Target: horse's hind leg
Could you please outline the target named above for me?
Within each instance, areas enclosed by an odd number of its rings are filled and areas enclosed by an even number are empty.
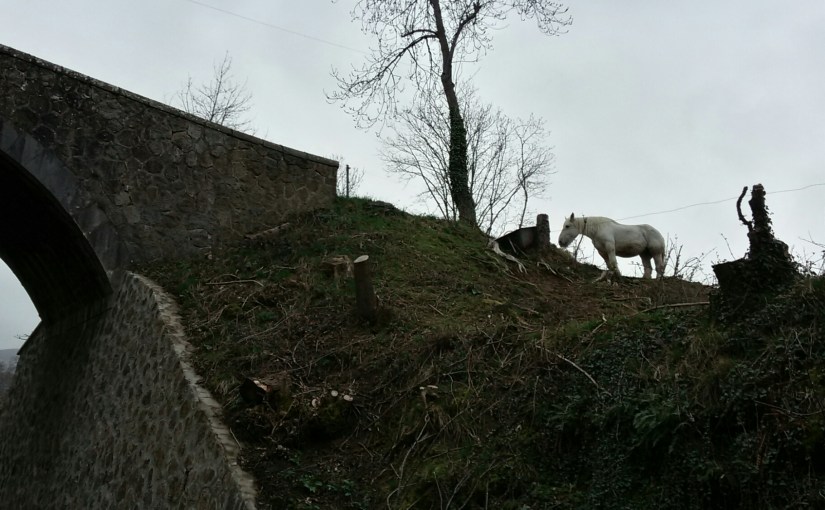
[[[658,253],[653,256],[656,268],[657,278],[663,278],[665,275],[665,266],[664,257],[662,253]]]
[[[646,255],[640,255],[644,269],[644,279],[651,279],[652,275],[651,257]]]

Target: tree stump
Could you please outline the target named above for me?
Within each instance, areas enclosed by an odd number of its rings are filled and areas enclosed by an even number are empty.
[[[324,259],[321,264],[322,272],[333,279],[337,285],[340,280],[353,277],[353,263],[347,255],[338,255],[336,256],[331,256]]]
[[[737,212],[741,222],[748,228],[749,250],[744,258],[714,265],[713,269],[720,287],[711,296],[711,302],[717,314],[726,315],[734,311],[749,312],[764,304],[766,294],[775,293],[794,282],[798,276],[796,265],[789,254],[787,245],[774,237],[766,204],[764,187],[759,183],[753,186],[749,203],[753,220],[748,222],[741,213],[740,204],[748,188],[744,188],[737,202]]]
[[[353,263],[354,267],[355,286],[356,296],[356,307],[357,315],[362,319],[372,324],[376,322],[377,316],[377,299],[375,295],[372,280],[372,274],[368,255],[362,255],[355,259]]]

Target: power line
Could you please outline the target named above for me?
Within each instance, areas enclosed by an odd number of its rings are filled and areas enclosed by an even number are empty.
[[[777,194],[791,192],[803,190],[818,186],[825,186],[825,183],[815,183],[798,188],[783,190],[776,191],[772,192],[766,192],[767,195],[773,194]]]
[[[317,42],[339,48],[363,54],[368,54],[367,52],[313,36],[262,21],[204,3],[197,0],[185,0],[191,3],[234,17],[280,31],[301,37]],[[738,195],[718,200],[696,203],[672,209],[640,214],[618,219],[621,221],[638,218],[681,211],[691,208],[706,205],[713,205],[733,200],[738,199]],[[825,186],[825,183],[814,183],[803,187],[769,192],[766,194],[778,194],[799,191],[819,186]]]
[[[621,218],[617,221],[621,221],[655,215],[675,212],[695,207],[706,205],[713,205],[737,199],[739,195],[719,200],[696,203],[672,209],[654,212],[646,213],[628,217]],[[771,192],[767,192],[767,195],[793,192],[800,191],[814,187],[821,186],[825,186],[825,183],[815,183],[797,188],[781,190]]]
[[[220,8],[195,0],[185,0],[191,3],[231,16],[238,18],[273,29],[287,33],[320,43],[347,50],[363,54],[369,54],[362,50],[350,47],[293,30],[262,21]]]

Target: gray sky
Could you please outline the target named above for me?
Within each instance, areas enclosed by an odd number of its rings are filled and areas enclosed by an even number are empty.
[[[677,237],[687,257],[707,253],[706,263],[743,256],[747,245],[744,229],[735,217],[735,198],[745,184],[764,183],[777,235],[798,253],[816,257],[822,251],[803,238],[825,243],[825,80],[825,1],[808,0],[780,3],[764,0],[744,0],[679,2],[592,0],[568,2],[574,21],[567,34],[555,38],[541,35],[533,22],[509,21],[495,36],[494,49],[475,66],[465,68],[483,98],[513,117],[534,114],[545,119],[557,160],[546,197],[532,204],[532,211],[549,213],[554,239],[565,214],[604,215],[629,223],[651,223],[666,236]],[[228,51],[233,59],[233,71],[253,95],[253,121],[259,137],[322,156],[340,155],[367,174],[360,193],[420,212],[426,209],[416,198],[417,187],[402,185],[382,170],[375,133],[356,130],[348,114],[325,100],[324,91],[334,90],[330,69],[360,63],[371,41],[360,33],[360,24],[350,22],[351,1],[281,0],[199,1],[240,16],[223,13],[189,0],[146,0],[139,2],[92,0],[0,0],[0,43],[148,97],[167,103],[190,74],[197,83],[210,79],[213,65]],[[5,267],[0,272],[0,349],[17,345],[14,335],[31,332],[38,319],[29,301]],[[654,213],[722,199],[730,200],[659,214]],[[816,184],[805,190],[777,193]]]

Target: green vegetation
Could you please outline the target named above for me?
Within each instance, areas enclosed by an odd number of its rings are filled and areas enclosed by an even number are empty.
[[[467,227],[403,213],[386,204],[348,198],[329,210],[293,218],[277,236],[247,241],[205,261],[155,265],[144,270],[176,296],[193,346],[197,369],[223,406],[234,435],[244,444],[243,464],[260,481],[260,508],[499,508],[503,509],[816,508],[825,506],[825,278],[809,277],[748,314],[717,320],[707,306],[671,306],[706,301],[709,288],[675,279],[589,283],[599,273],[552,249],[541,258],[529,258],[525,275],[485,248],[484,237]],[[370,254],[381,312],[375,324],[365,324],[355,319],[353,279],[330,269],[330,256]],[[263,399],[242,398],[241,383],[253,379],[269,391]]]

